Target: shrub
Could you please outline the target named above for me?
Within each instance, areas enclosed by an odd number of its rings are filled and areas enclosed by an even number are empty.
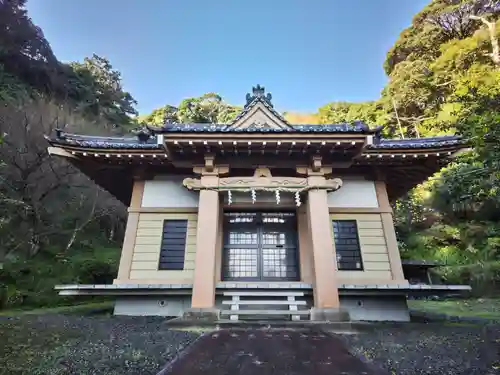
[[[475,264],[443,267],[437,271],[446,283],[451,284],[466,284],[471,285],[473,294],[478,296],[499,295],[500,293],[500,261],[496,261],[492,262],[480,263]]]
[[[45,253],[36,256],[28,260],[14,259],[4,263],[4,267],[0,272],[0,308],[18,308],[56,306],[79,300],[80,298],[61,298],[54,289],[56,284],[75,283],[102,284],[111,283],[116,276],[119,257],[119,250],[115,248],[106,248],[98,247],[93,249],[76,249],[67,253],[61,253],[55,254],[55,250],[48,249]]]

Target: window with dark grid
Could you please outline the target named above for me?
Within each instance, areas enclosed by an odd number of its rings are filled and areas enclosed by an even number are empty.
[[[183,270],[184,266],[187,226],[187,220],[165,220],[163,224],[163,235],[162,239],[159,263],[159,270]]]
[[[363,266],[356,220],[338,220],[333,221],[333,225],[335,245],[337,260],[337,266],[339,270],[363,270]]]
[[[295,280],[299,278],[297,248],[295,237],[295,213],[239,212],[229,212],[224,214],[225,219],[224,228],[225,239],[224,244],[224,254],[222,269],[224,280]]]

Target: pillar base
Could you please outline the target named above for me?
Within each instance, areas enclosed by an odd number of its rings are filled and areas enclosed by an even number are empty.
[[[183,315],[183,320],[210,322],[219,320],[220,310],[215,308],[190,308],[184,310]]]
[[[317,321],[340,322],[346,322],[350,321],[350,316],[348,311],[338,308],[320,308],[312,307],[310,313],[310,319],[313,321]]]

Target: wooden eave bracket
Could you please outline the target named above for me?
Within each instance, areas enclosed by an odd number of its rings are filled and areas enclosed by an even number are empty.
[[[296,169],[297,174],[304,176],[326,176],[332,174],[332,166],[324,166],[322,163],[322,156],[313,156],[311,159],[311,166],[297,166]]]
[[[214,163],[215,157],[212,155],[207,155],[204,157],[205,161],[205,170],[208,172],[213,172],[214,170]]]
[[[322,160],[321,156],[313,156],[312,159],[312,171],[314,172],[318,172],[321,170],[322,164]]]

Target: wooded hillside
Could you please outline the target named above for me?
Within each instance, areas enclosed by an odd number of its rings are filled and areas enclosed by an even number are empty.
[[[224,101],[218,93],[211,93],[168,104],[148,114],[136,117],[135,99],[123,89],[120,75],[107,59],[94,55],[81,62],[63,63],[57,59],[43,33],[30,19],[25,9],[25,0],[0,2],[0,126],[0,307],[53,304],[60,300],[51,289],[55,283],[110,283],[115,276],[126,216],[122,205],[62,160],[48,157],[44,137],[58,127],[73,132],[92,134],[126,134],[141,123],[160,124],[167,120],[182,122],[228,122],[242,109]],[[323,105],[313,114],[285,113],[291,123],[335,123],[362,120],[371,125],[383,125],[386,137],[418,137],[460,133],[469,138],[474,150],[462,155],[459,160],[395,203],[398,236],[404,257],[443,261],[450,265],[443,272],[448,281],[473,283],[481,293],[500,283],[500,51],[498,43],[500,31],[500,3],[492,0],[434,0],[414,17],[411,26],[402,32],[395,44],[388,52],[384,67],[389,79],[378,100],[361,103],[336,102]]]
[[[94,134],[125,133],[134,125],[135,101],[130,94],[122,90],[120,75],[107,60],[95,55],[81,62],[63,63],[57,60],[41,30],[33,24],[25,9],[25,0],[4,2],[0,4],[0,130],[2,140],[0,147],[0,306],[45,305],[60,301],[53,290],[54,284],[64,282],[101,283],[111,281],[115,277],[126,217],[125,207],[64,161],[48,157],[45,136],[52,133],[55,128],[65,128],[70,131]]]

